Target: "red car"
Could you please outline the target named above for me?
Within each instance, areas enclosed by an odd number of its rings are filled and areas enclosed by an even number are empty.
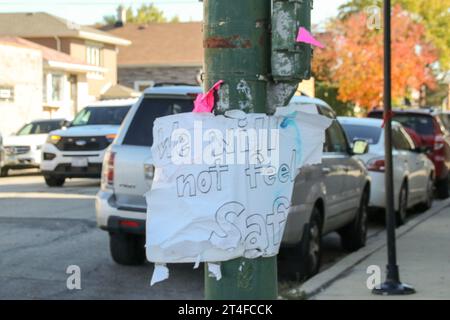
[[[436,191],[439,198],[449,198],[449,183],[450,161],[450,134],[447,130],[439,117],[432,110],[426,109],[415,110],[409,109],[401,110],[396,108],[393,112],[393,120],[397,121],[407,128],[414,131],[417,134],[415,139],[420,145],[429,149],[428,156],[435,166],[436,172]],[[376,109],[369,112],[368,117],[383,119],[383,109]]]

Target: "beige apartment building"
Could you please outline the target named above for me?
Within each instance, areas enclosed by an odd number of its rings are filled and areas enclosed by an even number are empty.
[[[88,90],[87,73],[96,72],[96,67],[87,64],[66,54],[38,44],[19,37],[0,37],[0,133],[4,135],[12,133],[16,131],[27,122],[38,119],[57,118],[71,119],[78,110],[90,102]]]
[[[90,27],[80,25],[52,15],[47,13],[39,12],[34,13],[0,13],[0,36],[9,36],[20,37],[44,46],[66,54],[83,63],[93,67],[86,75],[89,99],[92,101],[98,99],[102,93],[107,91],[111,87],[117,84],[117,58],[120,47],[125,47],[131,45],[130,41]],[[72,80],[72,82],[77,82],[77,80]],[[73,76],[78,77],[75,73]]]

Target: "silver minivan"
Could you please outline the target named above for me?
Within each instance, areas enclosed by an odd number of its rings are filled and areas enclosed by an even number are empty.
[[[332,126],[327,131],[322,164],[304,168],[296,179],[292,207],[288,220],[284,236],[282,253],[288,255],[291,274],[297,277],[310,276],[318,272],[320,265],[322,235],[334,231],[339,231],[345,249],[356,250],[365,245],[367,229],[367,205],[370,192],[370,179],[363,164],[356,158],[332,109],[324,101],[305,97],[294,97],[290,103],[318,109],[312,111],[334,119]],[[145,260],[145,233],[146,203],[143,195],[150,189],[153,177],[153,167],[151,162],[152,128],[151,124],[157,117],[184,112],[191,112],[193,108],[193,101],[198,93],[202,92],[200,87],[174,86],[147,89],[140,101],[133,106],[123,123],[117,138],[106,154],[103,165],[102,186],[96,198],[97,223],[99,227],[109,232],[111,254],[114,261],[120,264],[129,265],[142,264]]]

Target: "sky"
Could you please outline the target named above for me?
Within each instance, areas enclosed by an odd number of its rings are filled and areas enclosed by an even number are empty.
[[[41,0],[0,0],[0,12],[25,12],[44,11],[61,17],[79,24],[92,24],[102,21],[103,16],[108,15],[115,15],[117,6],[121,4],[125,6],[131,5],[135,8],[142,4],[146,4],[152,2],[165,12],[166,16],[170,18],[176,15],[180,17],[181,21],[198,21],[202,19],[202,3],[197,0],[155,0],[153,1],[139,0]],[[312,18],[312,23],[316,24],[336,15],[338,6],[347,1],[345,0],[315,0]]]

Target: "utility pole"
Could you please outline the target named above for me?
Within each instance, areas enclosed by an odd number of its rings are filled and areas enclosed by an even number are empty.
[[[263,113],[272,114],[277,107],[286,105],[296,90],[300,80],[309,78],[310,72],[311,46],[295,43],[298,28],[303,25],[310,30],[310,12],[313,0],[204,0],[204,46],[205,54],[204,69],[205,73],[204,82],[205,91],[212,87],[219,79],[224,81],[216,99],[215,114],[222,114],[231,109],[239,109],[249,113]],[[209,277],[208,270],[205,266],[205,299],[218,300],[232,299],[247,300],[276,299],[278,295],[277,264],[277,256],[272,257],[252,259],[239,258],[221,263],[222,280],[218,281]],[[302,17],[309,19],[301,23]]]
[[[400,282],[399,268],[397,264],[396,249],[396,237],[395,233],[396,223],[394,204],[393,162],[392,149],[392,113],[391,90],[391,0],[384,0],[384,112],[385,126],[384,130],[385,134],[385,180],[386,202],[387,241],[388,257],[387,272],[386,281],[378,288],[373,289],[373,294],[382,295],[404,295],[416,293],[413,288]]]
[[[225,80],[215,110],[216,114],[222,114],[231,108],[239,108],[246,112],[257,113],[266,113],[267,82],[266,78],[269,72],[269,61],[270,57],[269,44],[269,28],[271,13],[271,0],[204,0],[204,18],[205,78],[204,85],[206,90],[219,80]],[[209,277],[207,268],[205,266],[205,295],[207,299],[215,300],[236,299],[242,300],[251,299],[276,299],[278,294],[277,275],[277,257],[250,259],[240,258],[221,263],[222,280],[218,281]]]

